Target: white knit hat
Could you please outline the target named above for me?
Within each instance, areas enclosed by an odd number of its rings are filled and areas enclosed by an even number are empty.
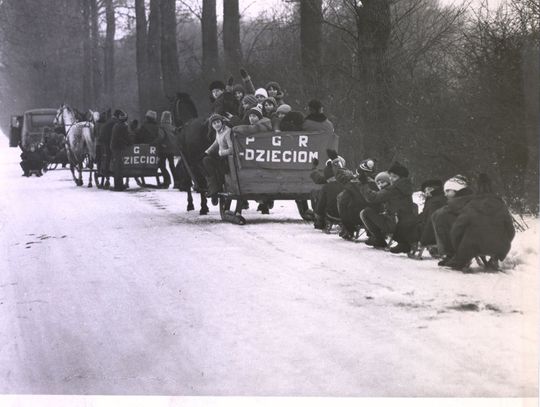
[[[468,186],[468,182],[467,178],[459,174],[455,176],[446,181],[444,185],[444,190],[450,190],[459,191],[467,187]]]
[[[258,88],[255,92],[254,96],[262,95],[263,96],[266,98],[268,98],[268,94],[266,90],[267,89],[262,88]]]

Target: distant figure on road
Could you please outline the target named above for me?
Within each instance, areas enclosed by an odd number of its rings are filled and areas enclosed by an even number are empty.
[[[125,112],[121,112],[118,118],[118,123],[115,124],[112,130],[112,134],[110,148],[112,155],[114,167],[113,166],[114,178],[114,191],[122,191],[126,189],[123,183],[123,167],[122,150],[127,147],[133,144],[131,137],[130,137],[127,122],[128,117]]]

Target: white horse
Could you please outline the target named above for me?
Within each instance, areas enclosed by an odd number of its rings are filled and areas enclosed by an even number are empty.
[[[95,160],[96,151],[96,147],[94,131],[94,123],[87,121],[77,121],[73,110],[68,106],[63,103],[58,110],[54,122],[55,126],[60,126],[64,127],[66,138],[66,149],[72,175],[77,186],[83,186],[82,172],[84,167],[88,168],[90,172],[88,187],[92,187],[93,164]],[[74,173],[77,168],[78,178]],[[91,112],[93,116],[95,112]]]

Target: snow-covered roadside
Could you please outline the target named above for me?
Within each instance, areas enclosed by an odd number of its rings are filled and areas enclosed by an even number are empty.
[[[2,242],[0,289],[0,342],[0,393],[105,394],[359,396],[535,396],[537,392],[538,304],[538,219],[528,221],[530,228],[517,236],[503,274],[465,274],[438,268],[434,260],[414,261],[403,255],[393,255],[318,232],[300,219],[292,202],[278,202],[271,216],[258,215],[252,208],[246,214],[249,224],[243,227],[221,223],[215,207],[207,218],[185,212],[185,194],[174,191],[138,190],[120,193],[75,187],[67,171],[51,171],[41,178],[20,178],[16,151],[0,147],[0,215]]]

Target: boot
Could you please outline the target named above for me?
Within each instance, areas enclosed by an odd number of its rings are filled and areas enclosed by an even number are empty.
[[[219,191],[220,193],[220,190],[216,177],[212,176],[208,176],[207,178],[208,184],[208,190],[206,195],[210,197],[216,196]]]
[[[437,264],[442,267],[446,266],[449,263],[453,256],[449,255],[445,255]]]
[[[398,243],[396,246],[391,248],[390,251],[391,253],[395,254],[404,253],[408,253],[411,249],[410,245],[406,243]]]
[[[387,244],[384,238],[374,236],[370,236],[366,241],[365,244],[369,246],[371,246],[375,248],[386,248],[387,246]]]

